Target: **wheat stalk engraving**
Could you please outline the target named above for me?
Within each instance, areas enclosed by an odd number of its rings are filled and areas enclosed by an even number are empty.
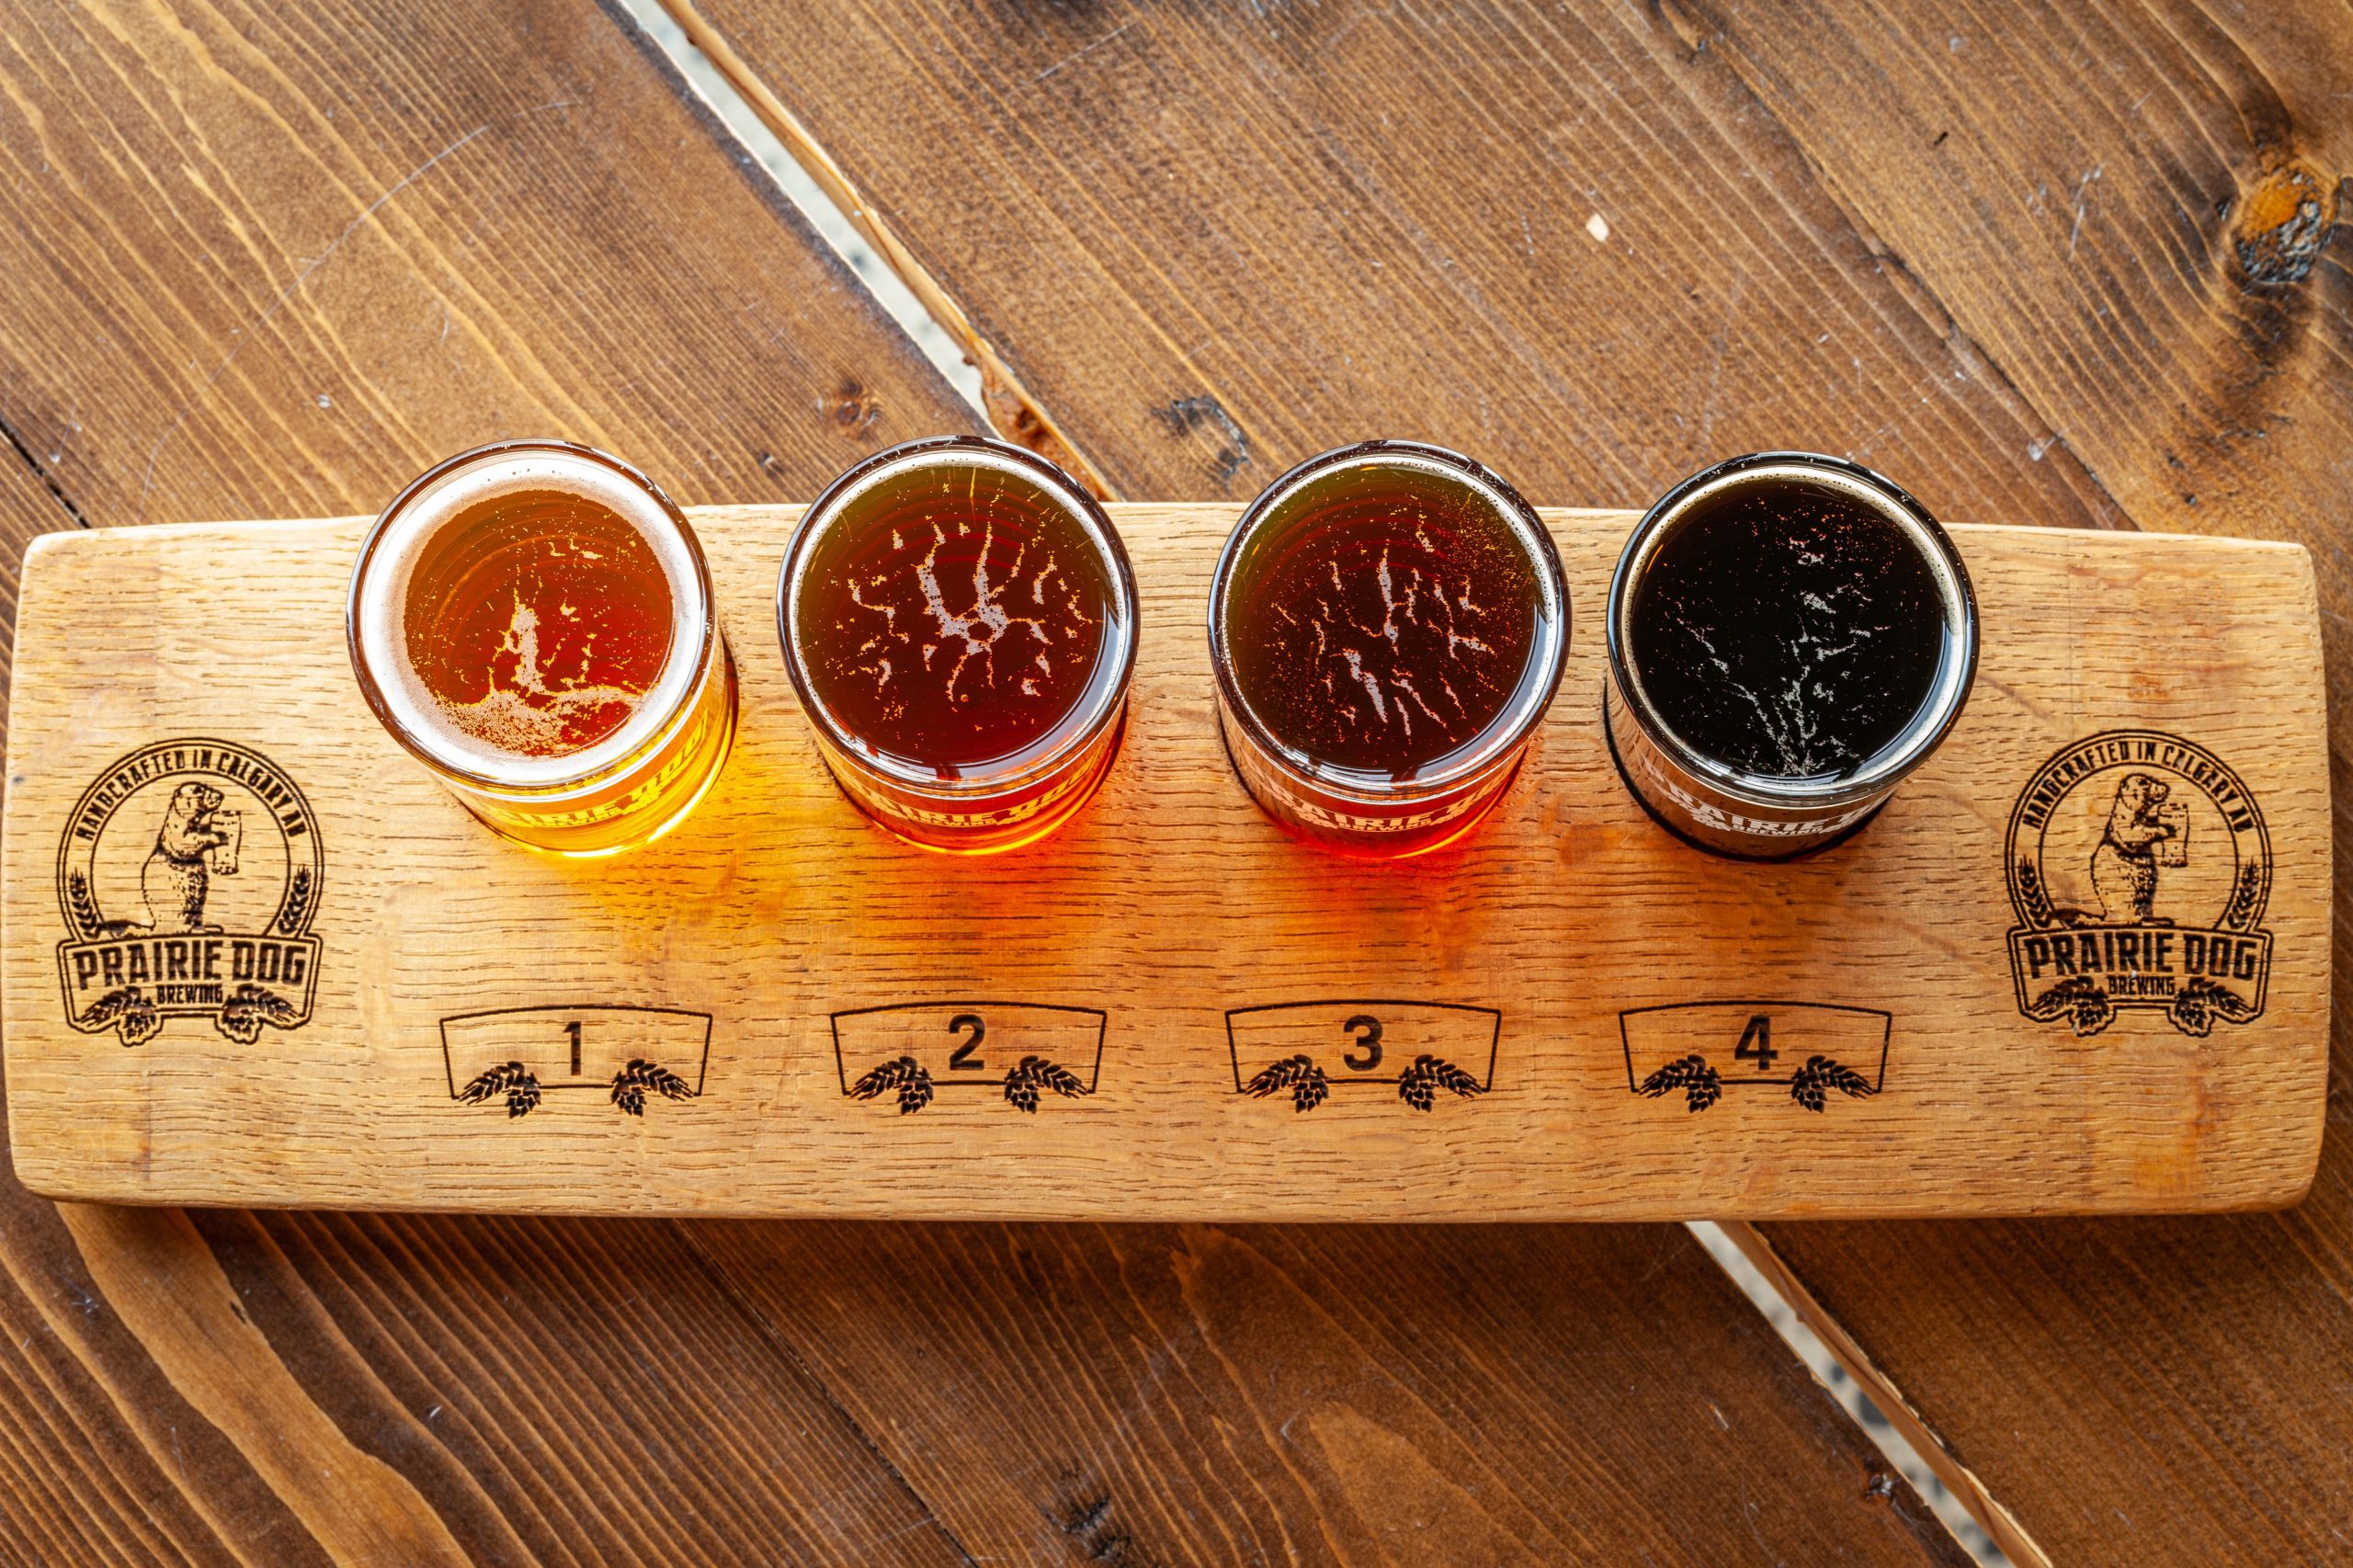
[[[928,1072],[913,1056],[904,1056],[878,1066],[861,1076],[849,1089],[850,1096],[862,1101],[874,1099],[895,1089],[900,1115],[912,1114],[924,1108],[933,1099],[934,1086]]]
[[[1860,1074],[1828,1056],[1817,1054],[1810,1057],[1792,1077],[1791,1097],[1805,1109],[1819,1113],[1825,1108],[1827,1092],[1833,1090],[1856,1097],[1873,1096],[1878,1091]]]
[[[471,1080],[459,1093],[458,1097],[464,1104],[476,1106],[504,1094],[508,1118],[513,1119],[528,1114],[540,1104],[541,1089],[536,1076],[517,1060],[493,1066]]]
[[[1318,1108],[1327,1097],[1330,1085],[1325,1073],[1307,1055],[1302,1053],[1279,1061],[1258,1073],[1242,1088],[1244,1093],[1253,1097],[1267,1097],[1287,1089],[1290,1094],[1296,1113],[1302,1113]]]
[[[642,1117],[648,1091],[672,1100],[692,1097],[693,1090],[681,1076],[654,1062],[633,1058],[614,1078],[611,1088],[611,1102],[629,1116]]]
[[[78,936],[86,940],[95,940],[103,935],[104,923],[85,873],[77,869],[70,873],[68,879],[68,900],[72,920]]]
[[[1067,1097],[1084,1096],[1090,1093],[1077,1074],[1042,1056],[1026,1055],[1007,1075],[1003,1087],[1006,1100],[1023,1113],[1034,1114],[1040,1106],[1041,1089]]]
[[[2241,868],[2232,900],[2221,922],[2226,928],[2240,930],[2251,929],[2256,917],[2263,892],[2263,867],[2257,862],[2251,861]]]
[[[1657,1098],[1679,1089],[1685,1092],[1688,1110],[1693,1114],[1709,1109],[1722,1096],[1722,1082],[1719,1074],[1698,1053],[1667,1063],[1644,1079],[1635,1091],[1645,1097]]]
[[[2056,915],[2038,867],[2033,860],[2021,857],[2016,869],[2020,901],[2029,925],[2039,928],[2057,924]]]
[[[1419,1055],[1399,1078],[1398,1090],[1400,1099],[1413,1109],[1427,1113],[1433,1109],[1438,1091],[1443,1089],[1466,1098],[1483,1094],[1484,1088],[1471,1074],[1440,1057],[1427,1053]]]
[[[312,889],[312,872],[309,867],[297,867],[290,876],[284,902],[276,922],[277,930],[289,936],[300,935],[311,902]]]

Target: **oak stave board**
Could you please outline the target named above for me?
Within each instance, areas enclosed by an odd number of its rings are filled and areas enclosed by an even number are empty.
[[[137,1202],[895,1217],[1451,1220],[2152,1211],[2279,1206],[2301,1196],[2317,1160],[2327,1061],[2328,799],[2318,627],[2309,558],[2291,545],[2002,528],[1959,528],[1986,626],[1976,694],[1949,742],[1858,840],[1804,862],[1761,868],[1703,858],[1655,828],[1617,779],[1598,726],[1600,604],[1630,514],[1552,512],[1576,609],[1569,669],[1531,761],[1495,817],[1464,845],[1403,866],[1345,861],[1290,841],[1257,814],[1218,750],[1200,607],[1231,506],[1115,507],[1143,594],[1142,644],[1125,750],[1097,801],[1045,846],[975,862],[918,852],[867,824],[832,788],[798,712],[774,641],[773,585],[795,508],[699,510],[744,691],[736,754],[697,815],[660,844],[609,862],[563,863],[495,841],[395,746],[358,700],[342,649],[342,594],[363,521],[176,526],[38,540],[25,571],[0,870],[10,1134],[26,1184],[54,1196]],[[137,1042],[71,1028],[64,840],[85,792],[130,753],[174,738],[229,744],[295,782],[316,825],[314,1000],[298,1025],[181,1017]],[[2118,730],[2188,743],[2154,757],[2201,814],[2177,881],[2180,945],[2222,917],[2192,905],[2265,854],[2261,910],[2232,939],[2262,951],[2258,1016],[2177,1018],[2162,1006],[2117,1006],[2094,1033],[2027,1017],[2012,963],[2008,831],[2037,770]],[[132,795],[89,874],[108,919],[161,796]],[[2118,767],[2100,766],[2056,812],[2053,892],[2062,894]],[[846,1092],[865,1071],[904,1053],[922,1061],[938,1089],[914,1114]],[[263,832],[229,937],[283,919],[287,868]],[[1240,1091],[1263,1067],[1305,1051],[1332,1084],[1312,1110]],[[1635,1087],[1687,1051],[1703,1053],[1725,1086],[1703,1111]],[[502,1060],[525,1060],[544,1089],[527,1115],[456,1093]],[[1789,1080],[1808,1055],[1833,1055],[1877,1089],[1801,1105]],[[1070,1068],[1085,1092],[1008,1104],[1006,1070],[1033,1053]],[[1418,1055],[1440,1055],[1481,1091],[1409,1104],[1398,1080]],[[615,1104],[613,1074],[642,1057],[677,1072],[682,1097]]]

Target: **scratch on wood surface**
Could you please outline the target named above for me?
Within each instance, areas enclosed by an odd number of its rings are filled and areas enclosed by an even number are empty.
[[[1111,41],[1132,28],[1140,18],[1131,19],[1097,38],[1039,73],[1031,78],[1032,85],[1051,77],[1104,44]]]
[[[379,195],[282,289],[256,318],[233,334],[239,340],[218,364],[197,392],[182,402],[176,415],[148,451],[142,480],[140,521],[146,520],[146,497],[151,494],[155,465],[164,448],[185,425],[199,400],[215,385],[257,333],[347,239],[399,194],[447,159],[496,126],[534,114],[577,105],[580,100],[568,98],[551,101],[484,122],[432,155]]]

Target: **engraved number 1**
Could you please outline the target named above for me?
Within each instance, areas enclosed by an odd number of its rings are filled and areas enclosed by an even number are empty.
[[[582,1023],[577,1019],[567,1021],[564,1028],[569,1037],[570,1046],[570,1075],[576,1078],[582,1074]]]
[[[1771,1044],[1769,1015],[1755,1015],[1750,1017],[1735,1049],[1735,1059],[1753,1061],[1758,1073],[1768,1072],[1779,1053]]]

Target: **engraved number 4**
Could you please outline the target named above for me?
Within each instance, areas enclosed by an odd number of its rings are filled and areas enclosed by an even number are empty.
[[[1735,1059],[1754,1061],[1757,1073],[1768,1072],[1779,1053],[1771,1046],[1770,1019],[1768,1015],[1755,1015],[1748,1020],[1734,1052]]]

